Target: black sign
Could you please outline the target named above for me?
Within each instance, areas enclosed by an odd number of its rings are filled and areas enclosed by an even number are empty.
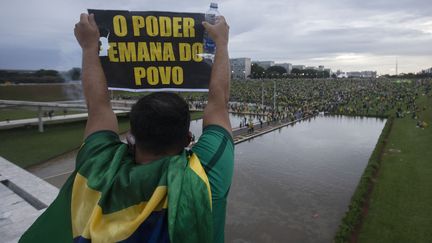
[[[204,19],[204,14],[198,13],[149,12],[137,11],[97,10],[87,10],[95,15],[95,19],[100,31],[101,43],[100,58],[107,81],[109,89],[114,90],[143,91],[168,90],[183,91],[208,91],[212,60],[203,57],[203,40],[204,28],[201,23]]]

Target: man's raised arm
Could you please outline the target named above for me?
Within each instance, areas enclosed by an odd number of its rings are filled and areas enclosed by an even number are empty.
[[[230,67],[228,51],[228,42],[229,28],[223,16],[219,16],[214,25],[204,22],[202,23],[215,43],[216,45],[216,51],[211,73],[208,97],[208,104],[204,110],[203,125],[204,127],[212,124],[223,126],[231,135],[232,130],[229,118],[228,108],[228,104],[230,92]]]
[[[83,90],[87,105],[88,111],[88,118],[84,136],[85,138],[93,132],[101,130],[111,130],[117,133],[118,131],[118,125],[117,118],[112,109],[110,101],[105,76],[100,61],[98,52],[99,50],[99,32],[93,14],[89,15],[84,13],[80,17],[80,21],[75,26],[74,32],[77,40],[82,48],[82,80]]]

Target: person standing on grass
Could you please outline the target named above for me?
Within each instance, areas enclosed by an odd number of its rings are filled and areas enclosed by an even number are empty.
[[[208,103],[204,110],[203,121],[203,134],[189,152],[183,148],[190,143],[191,135],[189,131],[190,117],[188,105],[181,97],[173,93],[152,93],[141,98],[133,107],[130,114],[131,135],[130,146],[121,142],[118,135],[118,122],[110,103],[106,81],[98,55],[99,32],[93,15],[81,14],[79,23],[75,25],[75,35],[83,51],[82,67],[83,75],[82,81],[89,114],[84,135],[84,142],[77,156],[75,170],[61,189],[57,198],[25,233],[19,242],[200,242],[224,242],[224,229],[227,198],[233,174],[234,148],[227,105],[229,99],[230,69],[227,46],[229,28],[223,17],[219,17],[214,25],[204,22],[202,23],[217,46],[209,84]]]

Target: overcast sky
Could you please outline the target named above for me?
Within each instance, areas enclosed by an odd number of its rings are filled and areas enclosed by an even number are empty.
[[[310,1],[256,0],[217,1],[221,13],[226,17],[230,27],[230,57],[249,57],[253,60],[269,60],[314,66],[323,65],[334,70],[340,69],[344,71],[367,70],[377,70],[379,74],[394,73],[396,58],[399,64],[399,72],[416,72],[432,66],[432,4],[430,0],[330,0],[324,1],[314,0]],[[61,70],[67,70],[81,65],[81,50],[73,35],[73,28],[81,12],[86,12],[86,8],[146,11],[154,10],[184,12],[205,12],[210,2],[186,0],[63,0],[15,0],[3,2],[0,11],[0,69],[30,69],[49,68]]]

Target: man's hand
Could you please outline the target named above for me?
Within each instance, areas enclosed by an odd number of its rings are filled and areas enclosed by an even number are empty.
[[[118,124],[116,116],[112,110],[107,87],[106,80],[100,61],[98,53],[99,49],[99,31],[93,14],[90,15],[82,13],[80,17],[80,21],[75,26],[74,32],[77,40],[81,47],[83,55],[82,64],[82,80],[83,90],[87,105],[88,111],[88,117],[84,137],[86,137],[94,132],[101,130],[110,130],[116,132],[118,131]]]
[[[214,25],[212,25],[209,23],[204,21],[202,23],[205,29],[215,43],[217,47],[226,46],[228,43],[229,27],[224,17],[222,16],[218,16]]]
[[[97,24],[96,23],[94,18],[94,14],[89,15],[83,12],[80,16],[80,20],[75,26],[74,33],[77,40],[83,50],[99,50],[99,38],[100,36]]]

